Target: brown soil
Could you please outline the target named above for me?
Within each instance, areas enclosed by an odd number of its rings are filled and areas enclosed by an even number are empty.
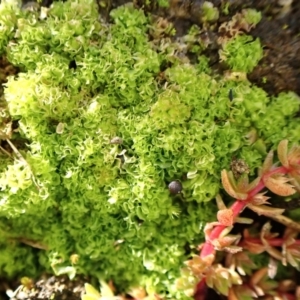
[[[229,15],[222,13],[222,5],[228,1],[213,0],[214,5],[220,8],[221,13],[218,22],[220,24],[230,20],[233,15],[245,8],[253,8],[262,12],[262,21],[249,33],[256,38],[259,38],[264,48],[264,57],[259,64],[248,77],[250,81],[263,88],[271,95],[277,94],[283,91],[293,91],[300,95],[300,1],[294,1],[291,7],[285,11],[282,6],[278,5],[279,1],[271,0],[230,0]],[[192,24],[201,25],[199,21],[202,6],[204,1],[200,0],[171,0],[171,5],[170,9],[159,9],[150,5],[144,6],[144,0],[136,0],[136,3],[150,11],[153,10],[155,14],[162,15],[170,20],[174,22],[178,36],[185,34]],[[211,57],[211,62],[215,69],[222,70],[222,66],[219,66],[218,57],[218,49],[215,48],[216,43],[213,43],[205,54]],[[213,30],[207,32],[212,40],[218,38],[218,26]]]
[[[11,75],[16,74],[18,71],[18,69],[13,66],[8,62],[6,58],[2,56],[2,58],[0,55],[0,96],[2,95],[3,89],[2,85],[7,81],[7,77]]]
[[[276,94],[282,91],[286,91],[290,90],[295,92],[300,95],[300,19],[300,1],[294,1],[294,5],[291,10],[286,16],[279,18],[269,19],[266,14],[263,19],[253,31],[252,33],[254,37],[259,37],[264,47],[264,57],[249,77],[249,79],[257,85],[263,87],[269,94]],[[266,77],[266,83],[263,83],[262,78]]]

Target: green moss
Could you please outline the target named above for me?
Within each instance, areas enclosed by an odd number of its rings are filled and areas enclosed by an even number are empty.
[[[219,13],[218,8],[214,7],[212,2],[204,1],[202,8],[202,15],[203,13],[202,20],[205,22],[215,22],[219,17]]]
[[[263,51],[259,39],[253,39],[253,37],[246,35],[239,35],[231,40],[225,43],[222,50],[220,50],[220,56],[223,61],[234,71],[245,72],[247,73],[252,71],[259,61],[263,56]]]
[[[206,222],[214,220],[216,208],[212,201],[220,189],[220,170],[228,167],[233,156],[244,158],[253,170],[264,160],[264,152],[257,149],[250,133],[254,130],[267,149],[274,147],[282,138],[291,137],[293,141],[300,141],[296,134],[297,122],[293,117],[299,106],[294,95],[289,92],[271,100],[262,89],[252,86],[246,81],[236,81],[212,76],[207,57],[200,53],[198,63],[193,65],[175,54],[178,46],[170,41],[159,46],[149,39],[148,30],[154,28],[143,12],[127,5],[111,11],[112,24],[98,22],[98,12],[93,0],[54,2],[45,19],[39,19],[35,13],[24,14],[16,8],[12,14],[16,16],[12,25],[9,17],[3,24],[12,30],[5,31],[2,43],[10,62],[22,69],[18,76],[10,78],[5,89],[5,97],[10,115],[19,128],[12,138],[24,159],[3,158],[0,176],[1,199],[0,214],[2,224],[9,224],[5,230],[10,237],[26,238],[48,246],[48,250],[33,251],[16,243],[14,250],[16,257],[25,257],[24,248],[30,257],[15,265],[7,255],[0,255],[0,273],[16,274],[32,267],[34,254],[39,261],[33,273],[42,268],[48,270],[84,273],[106,280],[112,279],[121,291],[138,284],[146,287],[148,291],[155,290],[171,299],[185,299],[174,285],[181,266],[188,256],[185,250],[186,244],[193,248],[203,241],[203,227]],[[227,50],[228,64],[233,70],[248,71],[257,63],[262,51],[259,42],[250,40],[246,35],[233,40]],[[167,187],[169,181],[181,180],[184,188],[182,195],[171,196]],[[123,139],[123,144],[111,144],[111,139],[117,136]],[[72,254],[80,255],[76,265],[69,260]],[[232,101],[227,97],[231,88],[234,96]],[[271,126],[270,120],[276,120],[278,126]],[[7,4],[1,4],[1,9],[8,10]],[[283,107],[283,101],[288,101],[291,105]],[[11,250],[9,243],[3,253]]]
[[[244,17],[246,21],[248,24],[252,24],[256,25],[260,22],[262,17],[261,12],[258,11],[254,9],[244,9],[243,12]]]
[[[35,276],[39,270],[38,269],[38,265],[36,259],[35,251],[25,246],[13,241],[8,244],[6,240],[5,242],[0,242],[0,253],[1,257],[0,262],[1,275],[6,277],[8,279],[13,278],[17,274],[21,274],[29,276]],[[15,263],[17,262],[23,262],[21,263]]]
[[[12,37],[13,37],[18,18],[20,15],[20,11],[18,5],[18,1],[7,1],[7,3],[0,4],[0,56],[5,50],[5,48]]]
[[[297,143],[299,138],[297,134],[299,129],[299,125],[292,119],[290,117],[296,114],[299,110],[300,105],[299,96],[292,92],[287,92],[285,93],[280,93],[276,98],[274,97],[271,102],[268,106],[263,119],[258,122],[256,122],[256,126],[259,130],[259,134],[266,136],[266,140],[272,143],[278,140],[279,137],[285,138],[294,143]],[[278,128],[281,128],[280,133]]]
[[[158,5],[161,7],[166,8],[164,7],[169,7],[170,5],[169,0],[158,0]]]

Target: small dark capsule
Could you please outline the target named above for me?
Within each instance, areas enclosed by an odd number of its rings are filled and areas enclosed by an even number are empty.
[[[168,185],[168,186],[170,193],[175,195],[176,194],[180,194],[183,188],[181,182],[177,180],[173,181]]]
[[[233,91],[234,90],[230,89],[228,95],[230,101],[234,100],[233,99]]]

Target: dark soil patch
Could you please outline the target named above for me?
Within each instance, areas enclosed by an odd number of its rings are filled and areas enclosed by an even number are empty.
[[[300,1],[295,1],[294,5],[291,10],[286,16],[270,19],[265,15],[263,19],[253,31],[252,33],[254,37],[259,37],[264,47],[264,57],[254,71],[250,74],[249,79],[257,85],[263,88],[270,94],[276,94],[282,91],[286,91],[290,90],[300,94],[300,38],[299,34],[300,24]],[[265,78],[267,82],[264,82],[263,78]]]
[[[11,75],[17,74],[19,70],[16,67],[12,66],[4,56],[0,57],[0,96],[2,95],[3,91],[3,87],[2,85],[7,82],[7,77]]]
[[[268,0],[257,0],[251,1],[239,0],[225,1],[213,0],[212,3],[219,8],[220,14],[218,25],[224,22],[229,21],[234,14],[245,8],[253,8],[262,12],[262,21],[249,33],[256,38],[260,38],[262,44],[264,48],[264,57],[259,63],[252,73],[248,75],[249,80],[265,90],[271,95],[277,94],[283,91],[293,91],[300,95],[300,1],[294,1],[290,8],[284,8],[277,3],[280,1]],[[142,7],[149,11],[153,10],[154,14],[161,15],[174,22],[176,30],[178,35],[186,34],[191,25],[195,24],[200,25],[201,9],[204,1],[196,0],[171,0],[171,7],[168,9],[161,9],[148,5],[144,5],[144,1],[135,1]],[[222,71],[223,67],[218,63],[218,49],[215,48],[216,43],[212,42],[205,54],[210,57],[210,60],[215,69]],[[210,27],[207,33],[211,39],[217,39],[218,35],[218,26],[214,27]],[[230,2],[229,13],[225,14],[223,9],[226,2]]]

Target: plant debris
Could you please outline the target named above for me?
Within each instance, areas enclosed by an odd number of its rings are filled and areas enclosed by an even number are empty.
[[[85,282],[82,277],[74,280],[70,280],[65,276],[52,276],[50,277],[44,276],[34,283],[33,280],[20,280],[25,282],[13,291],[9,289],[6,292],[7,296],[12,300],[23,300],[27,299],[36,300],[50,299],[61,300],[80,300],[82,295],[84,291],[84,284]]]

